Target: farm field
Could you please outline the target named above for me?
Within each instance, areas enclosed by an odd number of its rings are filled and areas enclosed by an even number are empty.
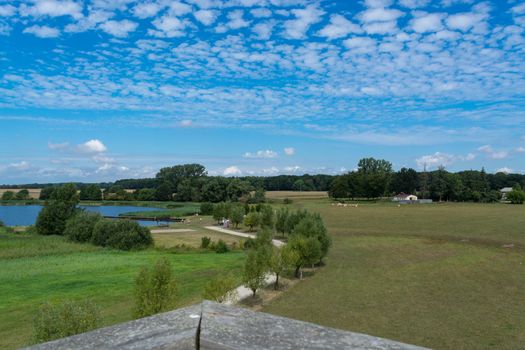
[[[0,295],[0,348],[16,348],[29,344],[31,334],[32,318],[39,305],[47,301],[59,301],[65,299],[77,299],[90,298],[101,307],[104,326],[126,321],[131,319],[133,281],[141,266],[149,266],[160,257],[168,257],[172,263],[177,283],[177,307],[189,305],[200,301],[205,282],[218,273],[241,270],[244,259],[244,252],[232,252],[225,254],[210,252],[171,253],[167,251],[152,249],[139,252],[124,252],[100,248],[86,244],[67,243],[62,237],[47,237],[7,233],[0,227]],[[184,241],[172,237],[170,243],[162,243],[166,248]],[[196,232],[197,238],[192,238],[200,241],[200,232]]]
[[[333,239],[333,245],[325,267],[264,307],[262,311],[334,327],[379,336],[438,349],[521,349],[525,341],[525,206],[493,204],[445,204],[397,206],[391,203],[361,204],[357,207],[333,207],[328,200],[294,201],[295,207],[316,211],[322,215]]]

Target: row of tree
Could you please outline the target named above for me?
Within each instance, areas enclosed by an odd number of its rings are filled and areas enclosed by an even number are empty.
[[[434,171],[425,171],[419,172],[410,168],[403,168],[397,172],[393,171],[392,164],[385,160],[366,158],[359,161],[357,170],[340,176],[322,175],[284,175],[268,177],[231,177],[209,176],[204,166],[197,164],[184,164],[160,169],[155,178],[119,180],[112,184],[105,183],[97,184],[76,184],[80,191],[80,200],[106,200],[175,201],[210,202],[215,203],[226,201],[246,201],[255,203],[264,201],[264,191],[283,190],[312,191],[330,191],[331,196],[337,198],[376,198],[401,193],[419,193],[422,198],[430,198],[438,200],[477,201],[493,201],[499,198],[499,190],[504,187],[513,187],[517,185],[525,188],[525,175],[500,173],[488,174],[483,170],[470,170],[453,173],[447,171],[442,167]],[[42,188],[40,199],[47,200],[53,190],[53,186],[47,185]],[[24,193],[4,192],[5,200],[23,198]],[[26,185],[39,188],[41,184]]]
[[[525,175],[500,173],[494,174],[487,174],[484,169],[478,171],[472,170],[453,173],[446,171],[444,167],[440,167],[436,170],[419,172],[413,169],[402,168],[399,172],[394,172],[391,163],[385,160],[379,160],[372,158],[367,158],[359,161],[357,170],[337,177],[333,180],[330,190],[331,198],[376,198],[386,196],[391,196],[397,193],[417,193],[422,198],[428,198],[436,200],[490,202],[499,200],[501,196],[499,190],[504,187],[525,186]]]

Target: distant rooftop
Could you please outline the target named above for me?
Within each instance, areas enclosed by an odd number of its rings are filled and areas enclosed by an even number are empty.
[[[252,349],[256,350],[269,349],[273,350],[288,349],[349,349],[372,350],[423,350],[424,348],[362,334],[344,331],[240,308],[206,301],[200,304],[153,316],[46,343],[28,348],[33,350],[90,349],[201,349],[231,350]]]

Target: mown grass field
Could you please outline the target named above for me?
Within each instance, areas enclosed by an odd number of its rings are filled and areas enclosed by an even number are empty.
[[[85,244],[78,244],[67,242],[61,237],[46,237],[7,233],[0,227],[0,321],[0,348],[16,348],[29,344],[31,334],[32,318],[39,305],[47,301],[59,301],[65,299],[77,299],[90,298],[100,306],[105,326],[131,319],[133,280],[141,266],[149,266],[162,256],[170,259],[176,276],[178,295],[177,307],[183,306],[199,302],[205,283],[218,273],[241,270],[244,258],[244,252],[232,252],[225,254],[217,254],[213,252],[200,252],[177,254],[155,249],[139,252],[124,252],[104,249]]]
[[[397,206],[390,203],[366,204],[348,208],[333,207],[328,200],[295,201],[294,206],[320,212],[333,238],[332,249],[326,261],[327,265],[265,307],[263,311],[343,329],[365,333],[438,349],[524,349],[525,338],[525,206],[494,204],[445,204]]]

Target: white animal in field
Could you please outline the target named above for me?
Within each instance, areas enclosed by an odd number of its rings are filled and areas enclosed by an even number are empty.
[[[346,203],[342,206],[347,207],[347,204]]]
[[[344,205],[342,203],[338,203],[337,206],[340,207]]]

